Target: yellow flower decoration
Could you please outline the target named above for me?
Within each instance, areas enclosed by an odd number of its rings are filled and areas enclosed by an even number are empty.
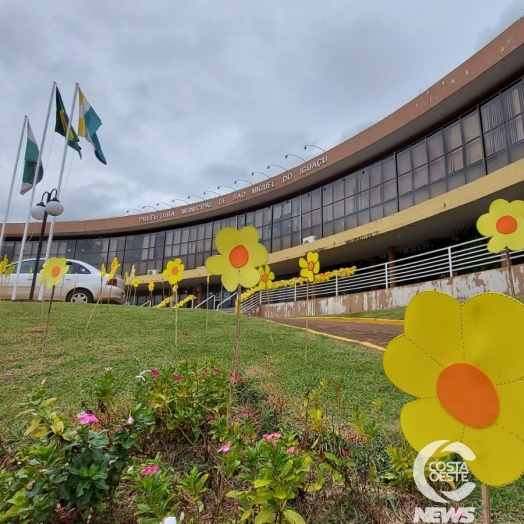
[[[148,287],[148,289],[151,293],[154,289],[154,282],[149,282]]]
[[[264,265],[266,266],[258,268],[260,275],[260,281],[258,286],[261,290],[266,289],[271,289],[273,286],[273,281],[275,278],[275,274],[271,270],[269,265]]]
[[[319,256],[318,252],[309,252],[306,254],[306,258],[299,258],[299,265],[301,269],[300,273],[301,277],[306,278],[310,283],[314,282],[316,276],[319,272],[320,269]]]
[[[135,265],[132,265],[131,272],[129,276],[130,279],[134,279],[136,275],[136,272]]]
[[[6,268],[8,263],[8,259],[7,255],[5,255],[3,260],[0,263],[0,275],[2,275],[6,272]]]
[[[64,276],[68,272],[69,268],[66,258],[61,258],[51,257],[44,263],[40,272],[41,276],[39,280],[40,284],[45,281],[47,289],[60,285]]]
[[[267,249],[259,242],[258,231],[253,226],[247,226],[239,230],[227,227],[220,230],[215,240],[217,249],[220,254],[211,256],[206,260],[205,265],[208,272],[213,275],[221,275],[221,280],[225,289],[230,292],[236,291],[239,285],[248,288],[254,287],[259,283],[261,276],[257,268],[266,264],[268,257]]]
[[[169,284],[173,286],[173,285],[177,284],[181,281],[183,277],[184,267],[185,267],[180,258],[176,258],[175,260],[168,262],[165,270],[163,271],[162,275],[167,277]]]
[[[138,287],[140,282],[138,278],[136,278],[132,280],[132,286],[136,288]]]
[[[491,237],[487,246],[488,251],[495,253],[499,253],[506,247],[512,250],[519,250],[524,248],[524,201],[520,200],[509,202],[503,199],[497,199],[491,203],[488,213],[480,216],[477,222],[477,228],[480,234],[487,237]]]
[[[107,274],[106,267],[107,266],[103,263],[101,267],[101,279],[105,279],[104,278]]]
[[[6,267],[5,272],[4,274],[5,278],[9,278],[10,276],[13,272],[15,268],[15,265],[13,264],[11,264]]]
[[[466,460],[468,467],[481,482],[493,486],[501,486],[516,481],[524,472],[524,352],[521,347],[524,336],[524,305],[511,297],[495,293],[479,294],[461,304],[450,296],[436,291],[425,291],[415,296],[407,307],[404,325],[404,334],[390,342],[384,355],[384,368],[388,377],[398,388],[419,399],[405,405],[401,413],[401,425],[406,439],[419,452],[430,443],[445,439],[466,444],[477,457],[473,460]],[[444,455],[450,452],[440,452],[435,455]]]
[[[120,263],[119,263],[117,258],[115,256],[110,267],[110,271],[107,275],[107,279],[108,281],[112,280],[115,276],[116,272],[120,266]]]

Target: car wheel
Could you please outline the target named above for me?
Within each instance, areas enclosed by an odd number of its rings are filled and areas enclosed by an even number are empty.
[[[94,302],[92,293],[90,291],[83,289],[75,289],[68,294],[66,298],[66,302],[81,303],[90,303]]]

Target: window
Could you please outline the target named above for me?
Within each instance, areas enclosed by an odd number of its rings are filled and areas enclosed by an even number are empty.
[[[462,145],[462,138],[461,134],[460,121],[458,121],[444,128],[444,137],[445,151],[449,152],[454,150]]]
[[[375,164],[369,168],[370,187],[374,187],[380,185],[382,181],[382,165],[379,161],[379,163]]]
[[[484,134],[484,139],[486,155],[488,157],[496,154],[501,151],[506,150],[506,139],[503,125],[491,131]]]
[[[434,160],[444,155],[444,151],[443,140],[441,131],[439,131],[427,138],[428,156],[430,161]]]
[[[474,139],[480,137],[480,124],[479,115],[477,111],[475,111],[466,116],[461,119],[462,123],[462,127],[464,140],[465,143],[469,142]]]
[[[495,128],[499,126],[503,123],[503,113],[501,101],[499,96],[481,106],[481,114],[483,131],[485,132]]]
[[[508,120],[524,112],[524,85],[522,79],[517,85],[513,86],[504,92],[502,93],[504,112],[507,121]]]
[[[481,142],[480,138],[479,138],[467,144],[465,147],[466,165],[468,166],[476,163],[482,160],[482,149]]]
[[[75,262],[68,261],[67,263],[68,267],[68,274],[91,274],[91,273],[88,269],[81,265]]]
[[[409,148],[403,151],[402,151],[397,154],[397,166],[399,175],[403,174],[411,170],[410,150]]]
[[[413,170],[427,163],[426,141],[424,139],[418,143],[412,146],[411,149],[412,162]]]
[[[508,145],[508,147],[511,147],[524,139],[524,120],[522,115],[509,121],[506,125],[506,134]]]

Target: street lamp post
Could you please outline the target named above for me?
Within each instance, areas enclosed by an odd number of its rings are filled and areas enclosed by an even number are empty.
[[[126,214],[127,212],[127,214],[131,212],[132,211],[136,211],[138,213],[142,214],[142,211],[141,211],[137,209],[133,208],[128,210],[127,210]]]
[[[285,171],[287,171],[287,169],[282,166],[274,164],[271,164],[267,166],[267,169],[270,169],[272,167],[278,167]]]
[[[50,192],[44,192],[41,201],[31,208],[31,216],[37,220],[42,220],[42,224],[40,236],[37,249],[36,261],[35,262],[29,298],[29,300],[33,300],[40,259],[47,220],[48,215],[54,216],[58,216],[62,214],[64,209],[57,197],[57,189],[54,189]]]
[[[180,201],[185,203],[186,205],[190,205],[188,204],[190,203],[185,200],[176,198],[172,200],[173,204],[175,201]]]
[[[261,172],[253,172],[252,171],[251,176],[254,176],[256,174],[260,174],[266,178],[269,179],[270,177],[265,174]]]
[[[174,207],[169,204],[164,202],[159,202],[161,203],[157,203],[157,206],[162,205],[160,204],[168,206],[170,208]]]
[[[299,156],[294,154],[286,154],[285,156],[286,160],[289,156],[291,156],[295,157],[299,159],[305,163],[306,161],[306,160]]]
[[[158,209],[152,206],[142,206],[142,209],[150,208],[156,211],[160,211]]]
[[[191,197],[198,198],[203,201],[205,200],[201,197],[197,195],[190,195],[186,198],[188,198],[188,201]]]
[[[233,191],[237,191],[238,190],[230,186],[217,186],[217,189],[221,190],[219,189],[224,188],[229,188]]]
[[[208,193],[212,193],[218,196],[222,196],[221,194],[214,191],[207,190],[209,191],[204,191],[203,194],[206,195]]]
[[[239,180],[235,180],[234,183],[237,184],[239,182],[245,182],[252,186],[255,185],[247,180],[243,179],[237,179]]]
[[[326,151],[322,148],[318,146],[314,145],[304,145],[304,147],[305,151],[308,147],[314,147],[324,152],[325,153]]]

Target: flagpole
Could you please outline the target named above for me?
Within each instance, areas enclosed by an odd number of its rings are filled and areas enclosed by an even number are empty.
[[[26,243],[30,217],[31,217],[31,211],[39,173],[42,162],[42,157],[45,141],[47,129],[52,103],[56,85],[53,81],[51,94],[46,117],[43,134],[38,155],[37,163],[33,183],[29,205],[28,214],[24,229],[20,252],[18,260],[16,276],[11,299],[12,301],[16,300],[17,290],[19,280],[20,270]]]
[[[63,154],[60,172],[57,187],[57,198],[60,199],[61,186],[63,177],[68,147],[69,137],[72,125],[73,118],[77,96],[78,94],[79,84],[76,83],[70,112],[69,114],[67,130],[65,136],[65,141]],[[52,241],[54,233],[54,229],[56,217],[52,216],[51,224],[47,242],[46,253],[44,259],[45,262],[49,259]],[[38,299],[40,302],[43,298],[44,289],[42,285],[39,291]]]
[[[1,258],[5,235],[6,226],[11,204],[11,202],[14,186],[19,159],[26,125],[28,119],[27,114],[24,118],[20,139],[14,167],[13,172],[9,193],[7,203],[5,215],[0,234],[0,258]]]

